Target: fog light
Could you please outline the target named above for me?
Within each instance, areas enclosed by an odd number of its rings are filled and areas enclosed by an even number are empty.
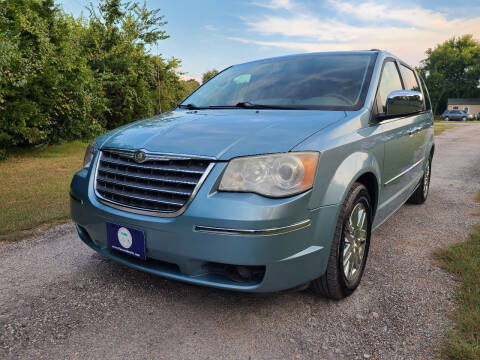
[[[244,266],[236,266],[236,270],[239,276],[244,279],[246,280],[250,280],[252,276],[252,271],[248,268]]]

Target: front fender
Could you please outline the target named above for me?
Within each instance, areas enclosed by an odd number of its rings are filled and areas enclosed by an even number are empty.
[[[363,175],[370,173],[375,177],[376,195],[380,190],[379,186],[381,177],[381,167],[373,153],[365,151],[360,151],[351,154],[340,161],[330,161],[328,153],[322,154],[320,166],[319,186],[316,186],[312,194],[313,201],[317,202],[318,206],[324,206],[343,203],[352,185]],[[323,176],[327,174],[334,174],[328,180]],[[374,207],[378,205],[375,202]],[[330,167],[330,169],[325,168]]]

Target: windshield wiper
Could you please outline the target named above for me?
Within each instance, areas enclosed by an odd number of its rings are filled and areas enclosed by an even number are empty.
[[[249,102],[240,102],[235,105],[214,105],[202,107],[197,106],[191,103],[178,105],[179,108],[185,108],[190,110],[209,109],[233,109],[237,108],[254,109],[299,109],[296,107],[277,105],[273,105],[257,104]]]
[[[249,102],[240,102],[235,105],[213,105],[201,108],[204,109],[234,109],[238,108],[253,109],[287,109],[292,107],[282,106],[257,104]]]
[[[259,105],[257,105],[250,102],[240,102],[236,104],[235,107],[248,108],[257,108],[255,107]]]
[[[254,109],[295,109],[295,107],[278,105],[273,105],[257,104],[249,102],[240,102],[235,105],[235,107]]]
[[[195,105],[191,103],[187,103],[189,104],[181,104],[177,106],[180,108],[185,108],[191,110],[197,110],[202,108],[198,107]]]

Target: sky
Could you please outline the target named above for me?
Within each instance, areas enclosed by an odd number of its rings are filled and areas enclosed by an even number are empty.
[[[153,54],[159,53],[165,58],[175,57],[183,61],[179,71],[185,73],[184,77],[199,79],[205,71],[215,68],[219,70],[231,65],[257,59],[289,54],[321,51],[360,50],[376,48],[390,51],[415,67],[425,56],[425,51],[454,36],[472,34],[480,41],[480,0],[463,1],[459,0],[405,0],[401,1],[381,0],[228,0],[147,0],[147,8],[160,10],[168,24],[163,28],[171,38],[161,41],[149,50]],[[76,16],[88,15],[86,8],[90,2],[97,4],[99,0],[56,0],[65,11]]]

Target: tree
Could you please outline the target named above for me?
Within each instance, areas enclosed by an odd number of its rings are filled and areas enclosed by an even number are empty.
[[[3,0],[0,9],[0,102],[0,149],[17,145],[33,145],[56,140],[60,138],[69,139],[77,137],[88,137],[101,130],[94,118],[97,98],[94,94],[97,90],[90,70],[78,44],[79,36],[82,32],[82,26],[80,22],[65,14],[54,4],[53,0]]]
[[[146,4],[139,6],[136,2],[130,3],[122,3],[118,0],[102,0],[98,6],[98,12],[91,4],[90,11],[90,20],[84,44],[84,50],[89,61],[90,68],[94,71],[96,79],[101,86],[105,102],[105,109],[99,119],[104,127],[111,129],[132,121],[159,113],[158,83],[163,81],[165,67],[160,59],[149,56],[146,50],[146,45],[152,45],[161,40],[168,38],[167,34],[161,29],[166,23],[163,16],[159,15],[159,10],[148,11]]]
[[[200,86],[199,82],[194,79],[189,79],[187,80],[181,80],[181,83],[184,90],[181,97],[183,99],[182,100],[188,96]]]
[[[18,146],[37,145],[75,139],[88,140],[100,133],[118,126],[172,109],[199,84],[182,81],[178,72],[180,60],[173,58],[167,60],[150,54],[147,49],[168,36],[162,28],[166,23],[158,10],[149,11],[144,3],[143,7],[134,2],[123,3],[119,0],[101,0],[97,8],[90,6],[90,17],[77,19],[64,13],[52,0],[0,0],[0,159],[6,156],[6,149]]]
[[[219,73],[219,71],[215,69],[213,69],[206,72],[202,75],[202,84],[206,83],[207,81]]]
[[[434,113],[438,114],[444,111],[446,107],[448,98],[461,98],[480,97],[480,42],[474,39],[472,35],[465,35],[460,37],[450,39],[432,49],[426,51],[427,58],[422,61],[419,70],[425,81],[431,97]]]

